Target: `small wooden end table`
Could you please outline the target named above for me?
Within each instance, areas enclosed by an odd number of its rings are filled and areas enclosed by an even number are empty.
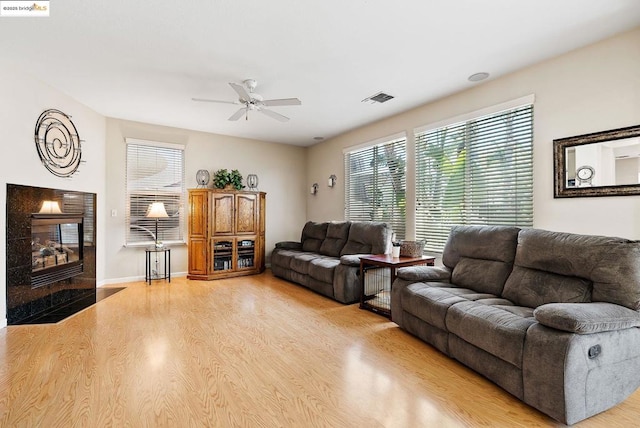
[[[430,256],[410,257],[393,257],[390,255],[381,254],[383,255],[374,255],[360,256],[360,308],[368,310],[387,317],[391,319],[390,297],[392,284],[396,278],[396,269],[402,267],[421,265],[433,266],[435,262],[435,257]],[[369,270],[375,268],[390,268],[389,284],[381,284],[375,294],[367,295],[365,287],[365,273]]]

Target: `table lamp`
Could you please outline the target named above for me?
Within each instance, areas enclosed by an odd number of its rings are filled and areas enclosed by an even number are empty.
[[[163,202],[154,202],[150,204],[145,217],[150,218],[155,218],[155,244],[156,248],[162,248],[162,243],[158,239],[158,218],[165,218],[169,217],[167,213]]]

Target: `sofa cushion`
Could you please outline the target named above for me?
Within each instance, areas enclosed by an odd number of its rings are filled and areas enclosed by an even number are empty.
[[[518,240],[518,233],[520,229],[516,227],[498,226],[453,226],[443,252],[442,260],[444,265],[451,268],[455,267],[462,257],[472,258],[484,260],[492,260],[507,263],[512,263],[514,259]]]
[[[521,308],[521,314],[515,314],[512,308],[504,308],[497,306],[486,305],[476,302],[468,301],[455,304],[448,310],[446,318],[446,325],[449,331],[469,343],[517,367],[522,369],[522,359],[525,337],[528,328],[536,322],[533,316],[533,308]]]
[[[442,330],[446,330],[445,321],[446,312],[452,305],[467,300],[464,298],[453,294],[442,288],[434,287],[430,286],[429,283],[413,283],[403,288],[401,295],[403,310],[416,317]]]
[[[304,253],[299,253],[294,256],[291,260],[290,265],[290,269],[301,274],[307,275],[309,272],[309,266],[311,261],[319,257],[319,255],[312,253],[308,253],[302,252]]]
[[[593,283],[591,300],[619,304],[634,310],[640,310],[640,242],[613,237],[582,235],[533,229],[523,229],[520,233],[515,262],[518,266],[551,272],[561,275],[583,278]]]
[[[332,222],[328,224],[326,236],[321,245],[319,250],[320,254],[335,257],[339,257],[342,249],[346,243],[349,233],[351,222]]]
[[[534,315],[537,321],[544,325],[560,330],[581,334],[585,334],[624,329],[634,327],[640,327],[640,313],[619,305],[594,302],[585,304],[570,304],[554,303],[541,306],[534,311]]]
[[[271,260],[271,264],[274,265],[280,266],[284,268],[289,269],[291,261],[295,256],[295,255],[299,254],[299,251],[285,250],[278,249],[272,252]]]
[[[326,236],[327,228],[329,223],[319,223],[308,221],[303,228],[301,240],[303,250],[309,252],[314,252],[319,253],[320,248]]]
[[[323,257],[316,257],[310,262],[309,269],[309,275],[310,277],[325,283],[333,284],[333,280],[335,268],[340,264],[340,260],[335,258]]]
[[[511,263],[505,263],[500,261],[486,260],[465,257],[461,257],[455,267],[452,274],[452,282],[461,286],[471,288],[478,291],[500,295],[502,292],[504,284],[512,269]]]
[[[516,227],[496,226],[453,226],[443,252],[443,264],[452,270],[452,282],[467,287],[494,294],[500,294],[511,270],[517,244],[517,237],[520,229]]]
[[[519,305],[535,308],[541,305],[549,303],[579,303],[591,301],[591,291],[592,283],[585,279],[576,277],[561,275],[536,269],[532,269],[515,266],[504,287],[503,297]]]
[[[386,223],[378,222],[351,222],[349,231],[348,240],[339,255],[356,254],[381,254],[390,253],[392,228]]]

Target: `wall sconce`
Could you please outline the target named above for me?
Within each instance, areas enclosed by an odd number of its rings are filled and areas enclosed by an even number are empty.
[[[310,190],[310,194],[315,195],[317,194],[318,190],[318,183],[314,183],[311,187]]]
[[[48,214],[62,214],[60,207],[58,202],[56,201],[45,200],[44,202],[43,200],[42,206],[39,212],[39,213]]]
[[[328,179],[328,187],[334,187],[335,183],[336,185],[337,178],[335,174],[332,174]]]

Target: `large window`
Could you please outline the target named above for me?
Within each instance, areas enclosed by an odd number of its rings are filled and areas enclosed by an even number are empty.
[[[426,240],[426,251],[442,252],[452,225],[500,225],[533,226],[532,117],[532,104],[439,128],[416,132],[416,238]]]
[[[158,219],[158,239],[164,243],[183,242],[185,180],[184,179],[184,147],[180,145],[146,141],[142,140],[127,139],[127,156],[126,191],[127,202],[126,223],[126,244],[150,244],[156,239],[155,235],[156,219],[146,217],[149,206],[154,202],[163,202],[169,217]]]
[[[345,216],[346,220],[367,221],[377,221],[389,223],[399,239],[405,238],[406,186],[406,138],[402,137],[389,140],[383,143],[364,148],[346,151],[344,155],[345,169]]]

